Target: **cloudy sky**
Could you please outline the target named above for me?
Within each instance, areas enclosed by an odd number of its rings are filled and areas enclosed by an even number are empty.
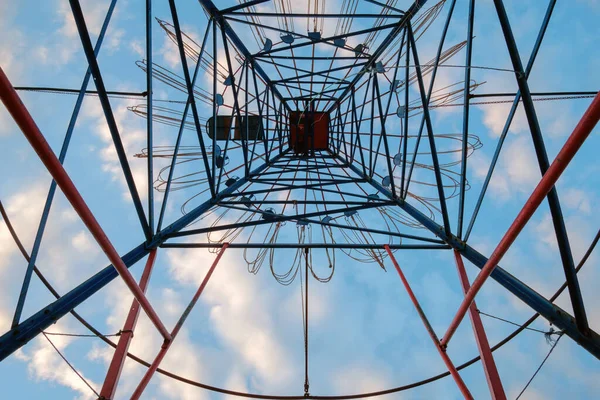
[[[284,395],[302,394],[304,379],[301,291],[298,279],[290,286],[279,285],[266,267],[254,274],[249,273],[242,250],[228,250],[161,367],[176,374],[214,386],[257,393]],[[446,370],[388,259],[385,272],[375,263],[359,263],[338,252],[334,277],[329,283],[310,282],[310,373],[311,395],[331,395],[375,391],[408,384]],[[50,0],[45,2],[0,0],[0,64],[14,86],[50,86],[78,88],[87,67],[68,1]],[[85,99],[64,166],[120,254],[124,254],[144,240],[98,99],[91,96]],[[529,80],[532,91],[592,91],[600,87],[597,35],[600,4],[597,0],[558,1],[545,39]],[[523,110],[518,111],[469,242],[484,255],[489,255],[541,177]],[[51,178],[7,112],[0,106],[0,199],[27,250],[31,249]],[[36,264],[61,295],[109,264],[63,195],[58,190]],[[45,339],[39,336],[0,364],[0,383],[6,398],[95,398],[91,390],[74,374]],[[576,264],[600,227],[596,204],[600,201],[600,167],[595,149],[600,148],[600,131],[597,127],[557,185]],[[135,63],[145,57],[143,0],[119,1],[98,60],[108,90],[145,91],[145,76]],[[406,251],[395,253],[438,336],[443,335],[462,297],[451,251]],[[548,206],[543,203],[500,265],[548,298],[564,281]],[[173,326],[216,256],[203,249],[160,249],[147,295],[168,327]],[[595,358],[565,336],[523,398],[595,398],[600,392],[600,367]],[[484,145],[469,158],[467,217],[471,214],[510,106],[506,103],[471,107],[471,131]],[[508,398],[515,398],[551,347],[540,332],[526,331],[494,353]],[[133,297],[118,278],[76,309],[102,333],[115,333],[121,329]],[[76,96],[23,92],[19,93],[53,149],[59,152]],[[26,265],[4,223],[0,223],[0,331],[8,331]],[[97,391],[101,387],[113,350],[97,338],[49,337]],[[492,3],[481,1],[477,3],[473,65],[512,69]],[[550,158],[555,156],[592,99],[535,103]],[[142,101],[112,98],[111,103],[143,203],[147,200],[146,161],[132,156],[145,147],[145,121],[126,109]],[[547,5],[545,1],[527,2],[507,1],[507,7],[524,65],[527,61]],[[480,310],[520,324],[534,312],[490,279],[476,299]],[[156,374],[145,392],[145,399],[219,399],[224,397]],[[599,255],[594,254],[579,275],[591,327],[600,330],[599,294],[595,286],[600,282]],[[151,361],[163,341],[142,312],[129,351]],[[462,398],[452,379],[446,377],[428,385],[386,396],[391,399]],[[471,78],[482,84],[476,93],[517,91],[513,73],[474,68]],[[153,26],[155,62],[182,75],[177,49],[156,21]],[[199,42],[208,22],[198,3],[178,0],[183,30]],[[447,351],[457,365],[478,354],[468,320],[464,320]],[[434,110],[434,131],[447,134],[461,132],[461,107]],[[433,58],[447,11],[447,5],[418,45],[421,61]],[[93,42],[98,34],[108,6],[108,1],[81,1]],[[128,398],[146,369],[127,359],[116,398]],[[490,397],[479,362],[460,372],[475,398]],[[23,313],[26,318],[54,299],[35,276]],[[465,39],[468,1],[458,0],[447,43],[453,45]],[[483,319],[492,345],[513,331],[514,326],[495,320]],[[70,315],[48,328],[47,332],[90,333]],[[435,88],[462,81],[463,69],[441,68]],[[177,128],[156,124],[157,145],[173,144]],[[186,194],[174,194],[166,215],[167,222],[177,219]],[[157,82],[154,93],[158,99],[182,99],[182,95]],[[155,2],[155,17],[171,22],[168,2]],[[211,79],[206,73],[199,78],[199,86],[211,91]],[[339,12],[342,0],[327,1],[327,11]],[[456,220],[457,198],[448,202],[454,225]],[[549,325],[540,318],[531,326],[547,332]],[[556,303],[571,312],[568,298],[563,294]],[[461,65],[464,61],[464,48],[449,64]],[[130,270],[139,279],[144,260]],[[479,270],[466,262],[471,281]],[[364,11],[377,12],[378,6],[362,4]],[[306,10],[306,0],[293,2],[299,10]],[[407,9],[409,1],[399,1],[397,7]],[[275,43],[278,34],[266,33]],[[157,208],[163,196],[156,194]]]

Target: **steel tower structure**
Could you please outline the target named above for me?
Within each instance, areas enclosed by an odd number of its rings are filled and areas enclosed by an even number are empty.
[[[147,159],[149,191],[145,209],[136,186],[109,99],[118,93],[107,91],[97,58],[117,0],[112,0],[96,45],[92,43],[79,0],[69,0],[88,65],[59,157],[55,155],[24,105],[6,75],[0,72],[0,97],[53,178],[32,253],[20,248],[29,261],[11,329],[0,337],[0,361],[7,357],[54,323],[81,304],[120,275],[135,298],[118,343],[100,397],[113,398],[141,308],[165,340],[132,397],[138,399],[157,370],[161,362],[209,280],[223,253],[229,248],[259,249],[259,256],[251,264],[260,266],[276,249],[297,249],[299,267],[275,278],[286,283],[304,268],[308,308],[309,264],[313,249],[325,250],[328,260],[339,250],[356,259],[394,266],[448,371],[455,381],[465,398],[472,398],[458,371],[446,351],[459,324],[469,314],[492,398],[506,398],[475,303],[476,295],[489,277],[596,357],[600,359],[600,336],[590,328],[555,183],[600,118],[600,97],[594,92],[531,92],[528,79],[552,16],[555,0],[550,0],[528,62],[519,50],[502,0],[493,1],[519,91],[515,93],[472,93],[480,84],[471,79],[475,0],[469,0],[465,41],[451,46],[445,38],[455,13],[455,0],[446,0],[433,4],[418,0],[402,11],[393,2],[361,1],[370,5],[374,13],[359,13],[349,5],[336,15],[317,5],[306,14],[291,12],[286,1],[254,0],[224,9],[211,0],[199,0],[209,22],[200,44],[182,31],[176,0],[169,0],[171,22],[157,21],[178,48],[182,70],[174,73],[155,63],[152,56],[152,0],[147,0],[146,25],[147,59],[139,63],[146,76],[145,103],[131,107],[132,112],[147,118],[147,146],[138,156]],[[119,256],[63,167],[75,123],[92,77],[140,223],[140,245]],[[60,188],[112,263],[67,293],[56,296],[56,300],[29,317],[21,315],[33,273],[44,279],[35,264],[56,188]],[[542,178],[495,250],[487,257],[471,245],[469,238],[518,105],[523,105]],[[573,315],[553,304],[557,296],[547,299],[498,265],[509,248],[542,201],[549,205],[564,272]],[[393,254],[404,249],[453,252],[465,297],[446,332],[437,337]],[[192,248],[209,248],[217,254],[212,267],[174,329],[166,328],[145,294],[157,251],[163,248]],[[468,158],[481,144],[469,129],[470,106],[477,98],[510,96],[512,107],[472,214],[466,210]],[[534,102],[540,98],[551,99],[569,96],[594,98],[554,161],[548,158]],[[463,108],[462,129],[457,135],[434,132],[431,110],[451,105]],[[460,51],[466,52],[463,81],[437,92],[433,87],[439,68]],[[438,15],[446,16],[434,60],[420,60],[418,39]],[[152,94],[156,82],[164,83],[186,95],[183,110],[161,107]],[[182,206],[183,216],[169,223],[164,218],[170,193],[178,189],[195,190],[193,198]],[[178,127],[178,135],[169,148],[154,146],[153,126],[158,122]],[[378,229],[360,219],[359,212],[381,217],[388,229]],[[262,48],[254,49],[238,34],[242,28],[259,38]],[[135,280],[128,269],[148,256],[140,283]],[[481,270],[473,283],[468,280],[463,263],[464,258]],[[212,87],[204,89],[196,83],[200,72],[212,75]],[[194,135],[197,147],[181,146],[185,131]],[[280,241],[285,228],[298,233],[298,241]],[[338,24],[334,35],[323,35],[323,24],[332,21]],[[160,210],[154,210],[154,188],[164,193]],[[320,242],[306,236],[310,225],[322,233]],[[276,31],[282,41],[274,43],[263,34],[265,30]],[[308,22],[307,35],[292,26],[301,19]],[[170,164],[158,172],[154,168],[157,158],[167,159]],[[251,240],[256,229],[268,229],[264,240]],[[309,398],[308,371],[303,395],[271,398]],[[419,170],[428,172],[432,180],[426,183],[416,178]],[[403,387],[355,396],[364,397],[407,389]],[[246,242],[237,238],[244,228],[253,232]],[[352,27],[351,19],[364,21],[370,28]],[[198,383],[202,387],[231,394],[235,392]],[[203,217],[220,215],[212,225]],[[208,241],[189,240],[207,233]],[[186,169],[190,160],[196,163],[193,172]],[[447,203],[454,198],[456,215]],[[240,394],[265,399],[261,394]]]

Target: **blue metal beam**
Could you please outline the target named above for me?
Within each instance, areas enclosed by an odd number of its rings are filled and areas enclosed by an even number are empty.
[[[390,177],[391,191],[392,195],[396,198],[396,192],[393,171],[391,163],[391,156],[389,147],[385,125],[386,116],[391,102],[391,98],[393,95],[393,91],[390,91],[390,93],[387,107],[384,113],[381,102],[381,98],[378,81],[377,74],[374,74],[374,90],[377,96],[378,109],[380,118],[381,128],[380,138],[378,147],[376,151],[375,159],[373,165],[373,172],[374,172],[380,145],[381,143],[381,138],[383,138],[384,144],[386,162],[388,170],[388,176]],[[396,81],[394,79],[392,82]]]
[[[407,151],[408,145],[408,129],[409,125],[408,116],[409,109],[410,85],[408,84],[410,76],[409,74],[410,58],[410,44],[407,39],[406,44],[405,70],[404,101],[404,117],[402,121],[402,132],[404,136],[402,139],[402,160],[401,183],[401,196],[404,200],[407,196],[408,190],[408,183],[405,188]],[[431,86],[428,100],[431,98]],[[403,35],[403,41],[406,34],[406,29]],[[432,84],[435,76],[432,74]],[[434,70],[435,71],[436,63]],[[414,159],[413,164],[414,166]]]
[[[152,236],[133,176],[114,116],[103,80],[90,38],[88,30],[80,4],[78,0],[70,0],[70,4],[86,58],[98,92],[98,97],[100,101],[122,170],[141,225],[147,240],[150,240]]]
[[[20,294],[17,303],[11,327],[15,327],[19,324],[22,312],[37,258],[39,250],[56,190],[57,186],[56,182],[52,180],[42,214],[25,274]],[[64,163],[75,126],[85,95],[86,91],[91,75],[91,69],[88,67],[83,80],[68,126],[59,156],[60,164]],[[94,50],[94,56],[98,55],[111,18],[116,4],[116,0],[112,0],[99,34]]]
[[[322,249],[383,249],[386,245],[392,249],[403,250],[438,250],[451,249],[451,247],[445,244],[371,244],[339,243],[229,243],[227,248],[248,249],[252,248],[265,249],[295,249],[299,248]],[[160,246],[162,248],[219,248],[224,246],[224,243],[165,243]]]
[[[473,32],[475,5],[475,0],[469,0],[469,7],[467,35],[466,51],[465,72],[463,96],[464,100],[462,141],[461,150],[461,166],[460,177],[459,200],[458,210],[457,235],[461,239],[463,236],[463,225],[465,201],[468,147],[468,139],[470,103],[470,92],[471,70],[472,50]]]
[[[167,182],[161,206],[157,227],[157,232],[161,230],[171,186],[175,168],[177,164],[177,156],[180,145],[183,132],[185,128],[186,120],[191,103],[192,94],[188,96],[181,120],[179,129],[168,174]],[[209,20],[202,45],[192,79],[192,87],[194,87],[196,82],[202,59],[205,43],[213,20]],[[215,128],[216,130],[216,123]]]
[[[257,56],[267,56],[278,52],[300,48],[315,45],[320,43],[338,48],[340,48],[332,42],[337,39],[346,39],[349,37],[362,35],[380,31],[396,27],[398,23],[393,23],[369,28],[328,37],[323,37],[318,40],[312,40],[309,36],[293,32],[294,36],[303,38],[309,41],[290,45],[286,45],[272,49],[268,51],[263,51],[257,54]],[[290,33],[290,32],[271,26],[232,18],[228,16],[227,19],[242,23],[251,25],[283,33]],[[350,47],[345,47],[346,50],[354,50]]]
[[[174,232],[168,236],[170,238],[187,236],[232,229],[236,229],[245,227],[262,225],[288,221],[301,221],[310,222],[307,218],[336,214],[342,214],[346,212],[357,211],[381,207],[382,203],[366,203],[359,206],[341,208],[294,215],[287,215],[281,214],[273,215],[271,219],[265,220],[263,219],[245,222],[239,222],[230,224],[218,225],[205,228]],[[222,204],[222,206],[227,208],[245,212],[252,212],[263,215],[268,214],[267,212],[260,209],[250,209],[244,206],[240,207]]]
[[[407,36],[410,43],[414,59],[417,78],[423,108],[423,112],[428,134],[430,150],[432,160],[434,169],[442,217],[443,217],[445,233],[449,235],[451,231],[442,178],[437,153],[434,134],[429,111],[420,65],[415,41],[410,23],[407,25]]]
[[[105,286],[118,276],[116,269],[111,264],[93,276],[55,301],[34,314],[0,337],[0,362],[28,342],[49,326],[64,316]],[[133,249],[121,258],[125,265],[129,268],[149,253],[151,249],[160,245],[165,241],[167,236],[182,229],[215,205],[220,196],[232,193],[246,183],[246,178],[241,178],[236,183],[220,192],[216,199],[212,199],[200,205],[155,235],[151,243],[143,243]],[[251,175],[257,175],[269,166],[264,164],[253,171]],[[272,160],[276,160],[286,153],[282,153]]]
[[[153,184],[154,180],[153,163],[153,88],[152,84],[153,78],[152,24],[152,0],[146,0],[146,56],[148,68],[146,73],[147,97],[147,143],[148,155],[147,159],[148,201],[148,223],[150,231],[154,233],[154,191]],[[186,119],[184,116],[182,122]]]
[[[535,108],[516,43],[502,0],[495,0],[494,2],[509,54],[511,59],[516,80],[522,97],[524,110],[526,115],[540,170],[542,175],[546,173],[550,165]],[[564,271],[568,287],[573,310],[579,329],[585,333],[589,327],[578,279],[575,269],[575,265],[556,187],[555,185],[547,195],[549,206]]]
[[[195,99],[193,86],[188,67],[187,58],[184,47],[177,10],[175,5],[174,0],[169,0],[169,4],[176,38],[176,42],[179,52],[186,85],[189,96],[189,102],[190,102],[197,135],[202,154],[202,157],[206,175],[212,197],[215,197],[216,193],[212,176],[213,172],[209,166],[207,153],[205,147],[203,134],[201,129],[201,125]],[[201,51],[203,51],[206,41],[206,37],[205,35]],[[199,54],[199,60],[202,56],[202,53]],[[209,31],[207,28],[207,35]]]
[[[102,288],[118,276],[116,269],[111,264],[69,292],[31,316],[27,319],[0,337],[0,361],[4,360],[8,356],[28,342],[49,326],[53,324]],[[149,253],[150,249],[142,243],[121,258],[126,266],[130,267]]]
[[[498,140],[497,146],[491,162],[478,199],[466,232],[463,240],[467,242],[474,225],[491,179],[505,139],[507,135],[521,99],[520,92],[517,92],[512,105],[501,134]],[[528,78],[533,67],[536,58],[540,48],[554,8],[556,0],[551,0],[549,4],[529,60],[525,72],[526,78]],[[471,95],[471,97],[481,97],[486,95]],[[546,93],[543,95],[550,95],[550,93]],[[567,95],[574,95],[572,94],[564,94]],[[592,93],[596,94],[597,92]]]

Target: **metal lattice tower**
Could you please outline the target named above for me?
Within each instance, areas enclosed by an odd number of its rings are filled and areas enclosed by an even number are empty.
[[[151,0],[146,1],[146,58],[136,63],[145,75],[147,88],[142,94],[107,91],[97,58],[117,0],[112,0],[96,45],[92,41],[78,0],[69,0],[88,65],[59,157],[54,153],[16,93],[21,90],[68,92],[65,88],[13,88],[3,71],[0,77],[1,100],[54,178],[31,253],[21,247],[28,262],[11,329],[0,338],[0,361],[6,358],[115,279],[123,279],[135,298],[115,350],[100,397],[113,398],[141,308],[165,340],[132,397],[139,398],[163,359],[227,249],[241,248],[251,274],[268,264],[277,282],[288,286],[296,278],[304,280],[305,379],[302,394],[275,398],[316,398],[316,388],[309,387],[308,338],[309,281],[329,282],[341,258],[370,263],[384,269],[394,266],[448,371],[433,378],[451,375],[465,398],[473,398],[458,372],[469,363],[456,367],[446,351],[458,326],[469,313],[492,398],[506,398],[474,299],[489,277],[594,356],[600,357],[600,336],[590,328],[577,276],[579,267],[573,257],[555,183],[600,118],[600,99],[595,92],[531,92],[528,80],[556,4],[550,0],[529,59],[519,50],[502,0],[493,1],[510,60],[511,69],[473,66],[475,0],[468,0],[469,10],[455,11],[455,0],[434,3],[418,0],[401,10],[393,1],[347,0],[336,14],[314,0],[307,13],[293,12],[290,1],[256,0],[225,8],[210,0],[199,1],[208,22],[200,41],[183,31],[178,4],[169,0],[171,22],[154,17]],[[139,245],[120,256],[62,166],[85,95],[98,95],[140,225]],[[35,264],[57,185],[66,196],[112,264],[63,295],[32,315],[21,315],[34,272],[49,286]],[[471,235],[515,113],[522,104],[542,179],[492,254],[485,255],[472,245]],[[549,207],[566,283],[553,298],[546,298],[497,264],[542,202]],[[157,252],[164,248],[205,248],[216,254],[212,267],[174,328],[166,327],[145,294]],[[453,252],[464,298],[445,334],[438,336],[430,324],[398,262],[403,250]],[[489,98],[512,105],[481,190],[469,192],[469,157],[483,145],[469,127],[471,107]],[[536,111],[536,101],[593,97],[592,103],[555,159],[549,159]],[[129,106],[130,117],[147,119],[147,146],[134,156],[147,160],[148,204],[142,203],[115,118],[110,98],[138,95],[139,103]],[[174,71],[153,61],[152,27],[158,24],[177,48],[182,69]],[[471,75],[476,68],[504,71],[518,84],[517,93],[478,93],[484,82],[476,82]],[[435,130],[432,113],[448,106],[462,110],[462,126],[453,132]],[[435,84],[441,68],[459,68],[463,79],[440,88]],[[437,39],[435,58],[424,60],[419,50],[426,31]],[[156,146],[153,131],[158,124],[173,127],[170,144]],[[462,41],[450,43],[446,32],[457,19],[468,28]],[[278,270],[277,253],[285,248],[295,256],[288,269]],[[568,289],[573,315],[553,303],[563,289]],[[137,283],[128,269],[147,257],[142,279]],[[183,98],[158,99],[153,90],[160,85]],[[465,259],[481,271],[470,283],[463,263]],[[409,389],[408,385],[379,392],[358,394],[355,398],[387,394]],[[169,221],[167,208],[176,204],[183,214]],[[241,395],[229,390],[197,383],[206,390]],[[437,18],[443,19],[441,31],[427,30]],[[204,74],[212,78],[212,87],[198,82]],[[264,394],[240,394],[263,399]],[[81,319],[95,335],[100,333]],[[10,223],[3,207],[2,218]]]

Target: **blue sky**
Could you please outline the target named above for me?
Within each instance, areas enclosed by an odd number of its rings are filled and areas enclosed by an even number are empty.
[[[268,394],[301,394],[303,382],[303,346],[299,281],[284,287],[275,282],[266,264],[256,275],[248,273],[242,250],[228,251],[162,366],[176,373],[215,386]],[[388,259],[386,273],[375,263],[358,263],[337,251],[336,272],[327,285],[311,281],[311,394],[333,395],[378,390],[409,383],[444,371],[444,366]],[[41,2],[0,0],[0,64],[14,85],[78,87],[87,66],[67,1]],[[123,255],[143,240],[97,97],[86,97],[65,166],[117,250]],[[530,80],[532,91],[596,90],[600,83],[596,34],[600,5],[596,0],[558,2]],[[540,177],[524,113],[520,110],[514,121],[469,244],[489,256]],[[26,248],[30,250],[50,181],[49,175],[4,109],[0,107],[0,197]],[[109,264],[62,194],[58,192],[37,264],[61,294]],[[43,338],[37,338],[0,364],[0,383],[7,398],[94,398],[90,391],[68,368]],[[557,184],[576,263],[580,259],[600,225],[596,206],[600,198],[599,131],[597,127]],[[402,251],[395,253],[436,332],[442,336],[462,298],[451,251]],[[145,76],[134,62],[144,58],[144,2],[123,0],[118,5],[98,61],[108,90],[140,91],[145,89]],[[500,265],[546,297],[552,295],[564,279],[547,205],[543,203]],[[215,256],[205,250],[160,249],[147,295],[169,327],[174,324]],[[532,399],[566,398],[585,399],[598,397],[600,368],[595,358],[565,336],[523,398]],[[509,107],[505,103],[471,107],[471,131],[484,145],[470,157],[466,216],[470,217]],[[508,397],[514,399],[550,348],[541,334],[526,331],[494,354]],[[76,97],[24,92],[19,93],[55,152],[59,150]],[[132,298],[125,286],[117,279],[76,309],[102,332],[115,333],[121,328]],[[492,4],[481,1],[477,3],[473,65],[512,69]],[[536,103],[549,158],[554,158],[591,99]],[[8,330],[26,264],[4,226],[0,223],[0,327]],[[51,338],[96,389],[100,388],[113,350],[96,339]],[[505,2],[524,64],[528,60],[547,2]],[[480,310],[518,322],[524,321],[534,312],[490,279],[476,299]],[[126,109],[141,100],[110,99],[127,153],[132,156],[145,147],[145,121]],[[600,330],[598,256],[593,255],[579,275],[591,327]],[[145,398],[221,399],[220,396],[156,375],[145,393]],[[387,396],[391,399],[462,398],[451,378],[445,378],[426,386]],[[474,68],[471,78],[481,84],[476,93],[516,91],[513,73]],[[151,360],[162,341],[142,312],[130,351]],[[153,24],[155,61],[181,75],[177,51],[157,22]],[[206,18],[196,1],[179,1],[182,29],[197,40],[206,29]],[[458,365],[478,353],[469,324],[465,319],[447,351]],[[433,58],[447,11],[447,6],[418,43],[420,61]],[[433,111],[435,133],[461,133],[461,107]],[[446,45],[451,46],[465,39],[468,1],[458,0]],[[476,364],[460,372],[476,399],[489,397],[481,365]],[[116,398],[128,398],[145,370],[128,359]],[[29,316],[54,299],[34,277],[23,315]],[[81,1],[94,40],[100,28],[108,2]],[[196,189],[173,193],[165,217],[171,222],[181,215],[180,206]],[[514,328],[502,322],[484,319],[491,344],[505,337]],[[129,158],[144,203],[147,195],[145,160]],[[462,81],[463,69],[441,68],[435,88]],[[46,331],[88,333],[68,315]],[[157,145],[172,145],[177,129],[155,123]],[[183,95],[156,82],[155,94],[158,99],[183,99]],[[155,17],[171,21],[167,2],[155,2]],[[384,227],[376,212],[362,214],[371,226]],[[239,28],[251,52],[259,49],[247,31]],[[456,224],[457,198],[448,201],[452,223]],[[198,86],[211,91],[210,76],[201,75]],[[448,64],[463,65],[465,55],[462,49]],[[290,224],[281,239],[295,240],[294,225]],[[338,12],[341,1],[328,1],[327,11]],[[556,302],[566,310],[572,311],[565,294]],[[540,318],[532,326],[546,331],[549,325]],[[191,130],[184,135],[183,144],[195,144]],[[425,186],[413,185],[416,194],[429,195]],[[465,263],[472,281],[479,269]],[[289,263],[290,252],[280,252],[278,260]],[[143,267],[141,262],[130,270],[138,278]],[[398,120],[389,119],[389,128],[398,130]],[[379,174],[386,170],[381,159],[376,168]],[[212,110],[199,102],[203,116]],[[361,5],[365,11],[376,11],[377,6]],[[409,1],[399,1],[398,8],[407,8]],[[415,176],[431,179],[424,170]],[[231,166],[241,163],[232,154]],[[305,1],[293,3],[302,11]],[[316,264],[324,262],[324,254],[319,254]],[[157,208],[163,196],[156,194]]]

